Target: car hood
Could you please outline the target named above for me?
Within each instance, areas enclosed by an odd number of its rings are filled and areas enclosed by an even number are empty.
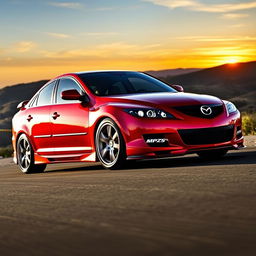
[[[146,105],[151,105],[169,107],[186,106],[190,105],[217,104],[222,104],[222,101],[218,98],[213,96],[196,94],[190,93],[145,93],[143,94],[138,94],[119,96],[108,98],[108,102],[119,102],[135,104]]]

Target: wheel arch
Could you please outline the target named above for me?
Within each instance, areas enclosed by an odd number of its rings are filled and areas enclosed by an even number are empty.
[[[19,131],[16,136],[15,141],[15,150],[17,153],[17,143],[19,139],[20,136],[24,134],[27,138],[29,141],[29,142],[31,145],[35,153],[35,148],[33,142],[31,140],[29,135],[24,131]]]
[[[93,131],[93,139],[92,141],[95,153],[96,153],[96,149],[95,140],[97,130],[101,122],[105,119],[109,119],[113,121],[115,123],[119,130],[123,138],[124,142],[125,149],[126,151],[126,142],[125,135],[124,135],[119,122],[114,118],[110,116],[104,115],[106,116],[102,116],[95,121],[95,123]],[[99,160],[97,156],[97,153],[96,155],[96,161],[100,161]]]

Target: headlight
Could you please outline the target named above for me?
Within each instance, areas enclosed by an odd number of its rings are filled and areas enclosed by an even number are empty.
[[[227,111],[228,115],[229,114],[236,112],[237,110],[236,106],[231,102],[227,101],[224,101]]]
[[[124,111],[133,116],[141,118],[145,118],[162,119],[174,119],[176,118],[172,115],[162,110],[157,109],[137,108],[128,108],[130,109],[125,109]]]

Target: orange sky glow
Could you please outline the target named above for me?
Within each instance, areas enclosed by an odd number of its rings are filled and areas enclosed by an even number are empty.
[[[23,0],[17,1],[11,0],[3,4],[0,11],[0,22],[6,26],[0,27],[1,34],[6,36],[0,38],[0,87],[17,83],[48,79],[63,73],[87,70],[155,70],[177,68],[205,68],[224,64],[251,61],[256,60],[256,42],[255,19],[256,1],[243,1],[221,0],[216,1],[204,0],[199,1],[143,0],[120,1],[114,0],[98,3],[86,0],[82,1],[51,1],[53,2]]]

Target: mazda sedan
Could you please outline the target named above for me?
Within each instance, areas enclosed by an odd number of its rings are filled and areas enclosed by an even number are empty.
[[[243,140],[240,114],[233,103],[211,96],[188,93],[184,93],[182,87],[177,85],[169,85],[155,78],[143,73],[127,71],[96,71],[92,72],[81,72],[62,75],[50,81],[45,85],[28,101],[21,102],[18,107],[20,111],[13,117],[13,137],[14,159],[23,173],[43,172],[47,165],[52,163],[100,161],[105,168],[113,169],[120,168],[129,160],[170,157],[192,153],[196,153],[201,157],[209,158],[220,157],[226,154],[228,150],[243,147]]]

